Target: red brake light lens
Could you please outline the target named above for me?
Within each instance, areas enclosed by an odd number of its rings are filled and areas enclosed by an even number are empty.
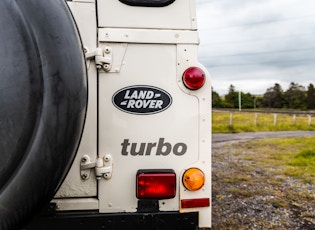
[[[174,198],[176,194],[176,173],[172,170],[152,170],[154,171],[146,170],[138,170],[137,175],[137,182],[136,195],[138,199],[165,199]]]
[[[195,90],[199,89],[204,85],[205,81],[205,74],[200,68],[194,67],[190,67],[184,72],[183,76],[183,80],[184,84],[188,89]]]

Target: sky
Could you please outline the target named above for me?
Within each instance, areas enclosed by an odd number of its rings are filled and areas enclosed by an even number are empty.
[[[221,95],[227,94],[229,86],[233,85],[236,91],[258,95],[264,94],[268,88],[273,87],[275,83],[279,83],[284,91],[288,89],[291,82],[297,83],[306,87],[311,83],[315,85],[315,0],[196,0],[197,20],[200,40],[199,53],[199,60],[210,72],[213,89]]]

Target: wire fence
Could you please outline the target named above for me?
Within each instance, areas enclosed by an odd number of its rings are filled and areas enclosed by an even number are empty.
[[[214,132],[230,132],[234,130],[235,132],[242,131],[262,131],[303,130],[315,130],[315,114],[296,114],[274,113],[264,113],[242,112],[231,112],[212,112],[212,128]]]

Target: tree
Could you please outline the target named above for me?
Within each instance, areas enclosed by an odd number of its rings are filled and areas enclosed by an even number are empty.
[[[281,84],[275,83],[276,84],[272,87],[268,88],[264,95],[263,96],[263,105],[264,107],[273,108],[282,108],[284,104],[283,91],[280,85]]]
[[[230,104],[232,108],[237,108],[238,106],[238,92],[235,91],[235,87],[232,85],[229,86],[228,94],[226,95],[225,96],[225,100],[226,104]]]
[[[306,101],[307,109],[315,109],[315,89],[313,84],[309,84],[306,96]]]
[[[241,93],[241,104],[242,108],[246,109],[253,108],[254,108],[254,98],[255,100],[254,96],[249,93],[246,93],[246,94],[242,92]]]
[[[284,98],[286,102],[287,107],[293,109],[305,109],[307,108],[306,103],[306,92],[305,87],[296,83],[292,82],[291,81],[289,88],[285,93],[284,91]]]
[[[216,91],[213,90],[213,87],[212,89],[212,107],[215,108],[221,108],[222,106],[222,101],[219,95]]]

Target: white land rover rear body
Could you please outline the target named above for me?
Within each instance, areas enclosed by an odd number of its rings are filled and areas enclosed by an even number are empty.
[[[88,109],[84,133],[75,161],[64,183],[56,195],[54,200],[59,211],[76,210],[97,210],[101,213],[128,212],[136,212],[138,200],[136,196],[136,174],[139,169],[173,169],[176,175],[176,197],[159,200],[159,211],[199,212],[199,227],[211,227],[211,206],[192,208],[181,208],[181,200],[202,198],[211,199],[211,94],[210,77],[207,71],[197,60],[197,55],[199,40],[197,30],[194,0],[177,0],[168,6],[160,7],[145,7],[129,6],[117,0],[90,0],[82,1],[76,0],[68,2],[78,26],[88,57],[96,57],[101,49],[101,56],[87,60],[89,93]],[[186,169],[195,167],[202,170],[206,178],[204,186],[199,191],[189,191],[183,186],[182,177]],[[182,77],[185,70],[190,67],[200,67],[206,74],[206,81],[202,88],[195,90],[188,90],[183,83]],[[100,165],[101,179],[96,179],[95,171],[92,167],[97,158]],[[85,170],[81,165],[87,165]]]

